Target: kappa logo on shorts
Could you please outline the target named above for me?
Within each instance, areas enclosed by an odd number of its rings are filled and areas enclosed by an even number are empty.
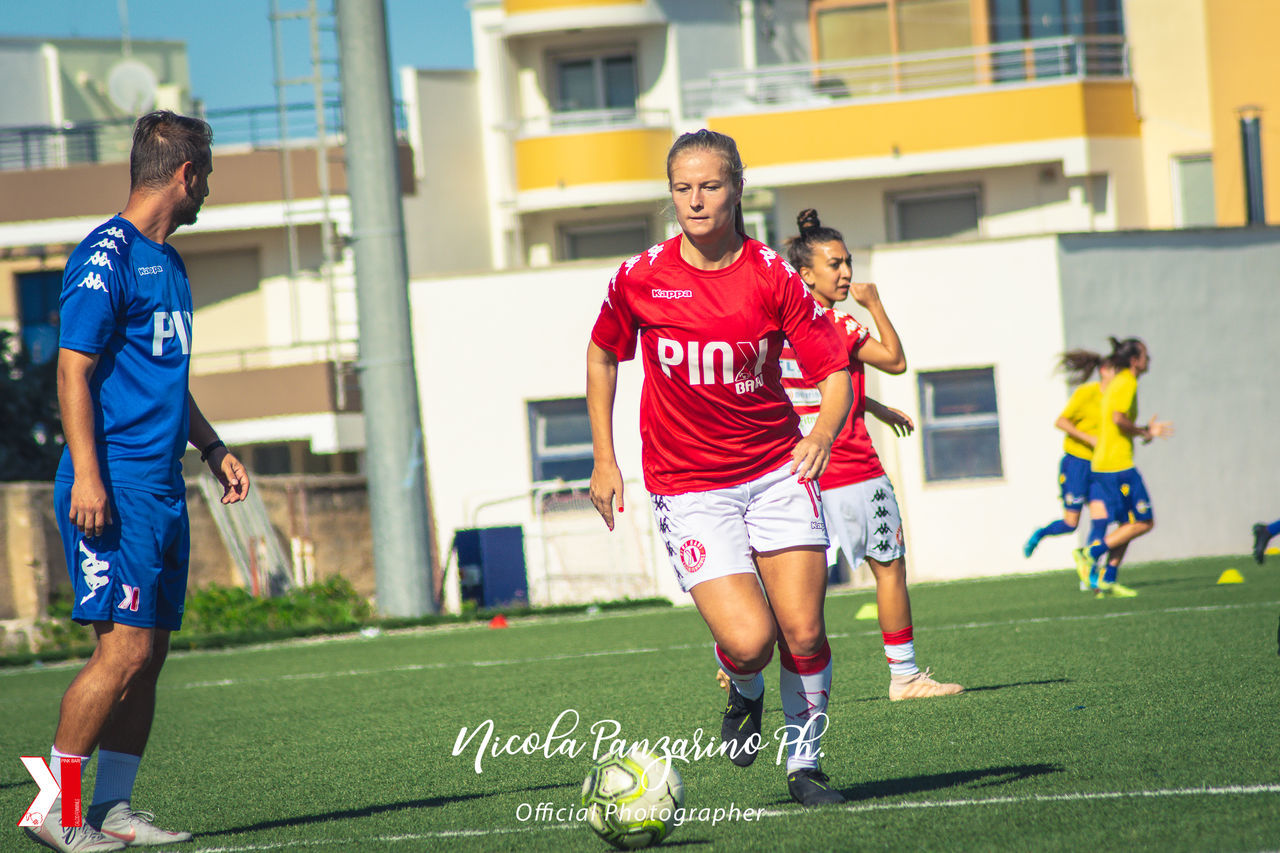
[[[118,609],[136,612],[139,608],[140,591],[138,587],[122,584],[123,597],[117,606]]]
[[[101,574],[109,569],[109,562],[101,559],[81,542],[79,546],[80,551],[85,555],[81,563],[81,568],[85,582],[90,591],[80,599],[80,604],[83,604],[95,596],[98,590],[109,583],[109,579]]]
[[[686,571],[690,573],[695,573],[705,564],[706,554],[706,547],[696,539],[689,539],[682,544],[679,551],[680,560]]]
[[[1146,501],[1141,500],[1136,503],[1135,508],[1138,513],[1144,513],[1144,514],[1150,510],[1150,504]]]

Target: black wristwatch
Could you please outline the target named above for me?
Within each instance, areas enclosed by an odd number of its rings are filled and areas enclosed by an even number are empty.
[[[225,448],[224,442],[219,439],[215,439],[215,440],[202,449],[200,458],[202,463],[207,461],[210,454],[216,449],[220,447]]]

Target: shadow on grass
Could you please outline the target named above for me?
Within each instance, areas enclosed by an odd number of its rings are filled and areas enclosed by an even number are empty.
[[[854,786],[839,789],[850,803],[888,798],[961,787],[984,788],[1007,784],[1046,775],[1065,772],[1063,767],[1050,764],[998,766],[973,770],[873,781]],[[794,803],[789,799],[779,799],[774,804],[781,805]]]
[[[1061,766],[1049,764],[1018,765],[999,766],[982,769],[875,781],[840,790],[851,801],[868,800],[965,786],[970,787],[989,787],[1006,784],[1049,774],[1065,772]]]
[[[1066,684],[1071,683],[1071,679],[1065,678],[1055,678],[1030,681],[1015,682],[1000,684],[973,686],[964,687],[964,693],[970,693],[999,690],[1020,687],[1039,686],[1055,684]],[[869,702],[890,701],[886,693],[880,695],[860,697],[850,701],[857,702]],[[943,699],[948,697],[937,697]]]
[[[510,791],[479,793],[418,799],[368,806],[361,808],[325,812],[321,814],[296,816],[242,826],[197,833],[199,838],[206,838],[328,822],[363,818],[385,813],[414,809],[436,808],[475,799],[490,798],[498,794],[520,793],[547,790],[564,789],[566,785],[544,785]]]

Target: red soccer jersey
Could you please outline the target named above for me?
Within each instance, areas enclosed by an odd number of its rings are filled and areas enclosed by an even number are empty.
[[[884,471],[865,426],[865,368],[856,355],[869,336],[869,330],[850,315],[834,309],[824,309],[838,333],[847,353],[854,397],[849,422],[839,433],[832,445],[829,466],[820,479],[820,488],[831,489],[865,481],[883,475]],[[783,385],[801,418],[801,431],[807,434],[817,417],[819,399],[817,390],[804,379],[794,360],[794,354],[785,341],[781,364]]]
[[[591,336],[593,343],[624,361],[635,357],[638,336],[645,372],[641,404],[642,463],[646,488],[653,494],[669,495],[741,485],[783,465],[799,438],[799,418],[782,387],[779,363],[784,338],[793,342],[806,381],[815,384],[848,366],[848,359],[833,328],[796,273],[776,252],[754,239],[746,238],[740,257],[727,268],[711,271],[698,270],[680,258],[681,234],[626,261],[613,277]]]

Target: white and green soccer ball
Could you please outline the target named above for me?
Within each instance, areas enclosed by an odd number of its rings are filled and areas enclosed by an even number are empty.
[[[669,835],[678,822],[684,801],[684,787],[682,777],[668,758],[662,758],[635,746],[625,755],[610,754],[593,766],[583,785],[581,803],[588,808],[587,822],[600,837],[619,849],[638,849],[658,844]]]

